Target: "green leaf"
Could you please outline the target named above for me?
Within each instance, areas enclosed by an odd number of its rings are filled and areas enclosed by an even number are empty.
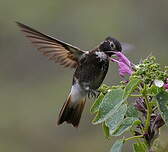
[[[141,81],[140,79],[136,78],[132,78],[127,85],[124,90],[124,95],[123,96],[124,100],[126,97],[127,99],[129,95],[133,92],[136,87]]]
[[[113,145],[110,151],[111,152],[121,152],[123,144],[124,144],[124,140],[120,139],[121,140],[117,140]]]
[[[104,97],[104,96],[101,92],[97,99],[92,106],[90,111],[93,113],[96,113],[99,109],[101,103]]]
[[[157,106],[157,102],[156,98],[152,98],[154,99],[149,103],[150,107],[152,107]]]
[[[128,117],[138,117],[138,112],[136,108],[134,107],[136,106],[130,105],[129,104],[126,115]]]
[[[111,135],[118,126],[124,118],[125,115],[127,110],[127,106],[128,105],[124,104],[120,106],[110,118],[106,120],[106,123],[109,128],[110,132]]]
[[[112,135],[115,136],[119,136],[129,129],[135,125],[139,125],[141,122],[138,118],[134,117],[128,117],[124,119],[114,131]]]
[[[159,89],[157,86],[153,85],[149,88],[147,89],[149,90],[147,90],[149,94],[156,95],[158,93]]]
[[[98,90],[104,94],[106,94],[110,88],[108,85],[104,84],[102,84],[99,88]]]
[[[119,88],[117,89],[113,89],[109,92],[107,93],[103,99],[103,100],[100,105],[99,110],[94,120],[93,119],[93,124],[98,124],[103,122],[112,116],[114,113],[120,106],[124,101],[122,98],[123,96],[123,89]]]
[[[134,152],[147,152],[148,151],[147,147],[144,142],[140,142],[138,143],[134,143],[133,146]]]
[[[156,97],[157,101],[159,110],[161,114],[162,117],[167,125],[168,125],[168,92],[164,91],[161,92],[156,95]]]
[[[109,128],[104,121],[102,125],[104,131],[105,137],[108,138],[110,134],[109,133]]]

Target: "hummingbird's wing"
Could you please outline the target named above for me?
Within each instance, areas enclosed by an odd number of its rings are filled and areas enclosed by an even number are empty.
[[[135,46],[131,44],[123,42],[120,42],[122,47],[122,51],[125,52],[134,51],[135,50]]]
[[[35,30],[28,26],[18,22],[16,22],[21,29],[21,30],[25,35],[25,36],[29,38],[30,40],[37,48],[41,53],[49,58],[49,59],[62,65],[65,67],[68,67],[75,68],[77,64],[79,59],[84,52],[84,51],[76,47],[64,42],[49,36]]]

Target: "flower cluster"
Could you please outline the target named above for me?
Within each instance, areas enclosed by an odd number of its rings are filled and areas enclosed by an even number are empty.
[[[126,75],[131,76],[132,74],[137,76],[140,78],[143,78],[146,84],[150,84],[154,83],[157,87],[162,87],[166,89],[168,92],[168,75],[167,70],[163,71],[162,72],[159,64],[155,62],[156,60],[156,58],[152,56],[151,56],[144,60],[145,61],[137,65],[135,65],[121,52],[114,52],[117,58],[118,59],[111,58],[109,59],[113,62],[116,62],[118,65],[119,69],[119,74],[121,77],[125,77]],[[166,70],[166,67],[165,68]],[[134,71],[134,74],[133,73]]]
[[[163,71],[160,65],[156,61],[155,57],[151,56],[144,60],[140,63],[136,65],[131,62],[122,52],[114,52],[115,56],[111,57],[110,60],[118,64],[118,68],[119,74],[125,80],[127,75],[128,80],[123,82],[119,85],[113,86],[102,85],[99,89],[100,93],[97,99],[93,105],[91,109],[92,113],[96,114],[93,124],[102,124],[106,137],[113,136],[121,136],[124,132],[129,131],[133,136],[127,138],[123,137],[114,144],[111,151],[121,151],[121,146],[127,141],[139,138],[138,143],[133,144],[134,149],[137,148],[141,151],[151,151],[152,146],[155,139],[159,136],[159,132],[161,127],[166,124],[168,125],[168,107],[167,109],[168,101],[168,67],[164,67]]]
[[[167,70],[161,70],[160,66],[156,61],[155,57],[151,56],[146,59],[141,63],[137,65],[134,65],[124,54],[120,52],[116,52],[115,55],[118,58],[110,58],[111,61],[117,63],[119,68],[119,75],[124,78],[127,74],[130,78],[133,77],[137,77],[142,80],[142,81],[136,91],[140,93],[141,95],[136,98],[135,101],[134,105],[137,110],[141,113],[143,118],[138,118],[141,120],[146,120],[139,126],[137,126],[137,129],[140,128],[140,131],[135,130],[135,135],[142,135],[146,142],[150,148],[154,140],[158,137],[159,133],[159,128],[163,126],[165,122],[161,114],[162,113],[164,113],[158,108],[156,103],[155,98],[159,92],[163,91],[167,91],[168,93],[168,75]]]

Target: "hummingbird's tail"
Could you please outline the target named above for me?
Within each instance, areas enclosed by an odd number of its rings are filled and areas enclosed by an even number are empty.
[[[74,127],[78,127],[80,121],[81,115],[83,111],[86,99],[83,97],[77,100],[78,101],[73,100],[73,98],[71,94],[71,92],[68,98],[65,102],[60,112],[59,117],[57,124],[59,125],[63,123],[65,120],[68,123],[72,124]]]

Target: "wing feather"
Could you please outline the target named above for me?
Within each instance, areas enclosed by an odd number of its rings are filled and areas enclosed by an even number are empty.
[[[77,65],[80,58],[84,52],[84,51],[76,47],[62,41],[49,36],[35,30],[28,26],[18,22],[16,22],[21,29],[21,30],[25,35],[36,47],[41,53],[49,58],[49,59],[54,61],[54,62],[64,66],[64,67],[68,67],[75,68]]]

